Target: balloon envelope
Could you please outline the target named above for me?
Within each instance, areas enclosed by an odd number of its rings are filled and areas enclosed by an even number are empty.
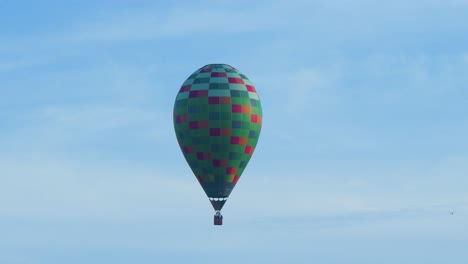
[[[255,149],[260,133],[262,121],[262,111],[260,101],[255,88],[247,77],[231,66],[224,64],[209,64],[194,72],[182,85],[176,99],[174,109],[174,127],[179,145],[187,162],[210,200],[215,210],[220,210],[244,171]]]

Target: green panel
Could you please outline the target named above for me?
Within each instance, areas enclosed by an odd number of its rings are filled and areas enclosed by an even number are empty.
[[[231,111],[225,111],[227,112],[223,112],[219,113],[221,114],[221,119],[227,120],[231,120],[232,119],[232,115]]]
[[[224,84],[228,84],[228,79],[224,77],[214,77],[210,79],[210,84],[218,84],[216,83]],[[229,89],[228,87],[227,89]]]
[[[243,91],[247,91],[247,90],[244,84],[229,84],[230,88],[230,89],[235,90]]]
[[[245,79],[243,78],[245,85],[249,85],[253,86],[252,82],[248,79]]]
[[[230,97],[230,90],[209,90],[208,92],[208,96],[211,97]]]
[[[223,136],[219,136],[217,137],[211,137],[211,139],[210,139],[212,144],[229,144],[230,141],[230,137]]]
[[[176,100],[179,100],[188,99],[189,95],[189,93],[187,92],[182,92],[184,93],[179,93],[177,96]]]
[[[231,114],[232,110],[232,105],[230,104],[221,104],[223,105],[219,105],[219,111],[222,112],[223,112]]]
[[[231,100],[232,104],[242,104],[242,98],[238,97],[231,97]]]
[[[232,113],[232,120],[240,121],[244,120],[243,119],[244,114],[240,113]]]
[[[190,89],[192,91],[208,90],[210,85],[209,83],[199,83],[197,84],[193,84]]]
[[[210,144],[210,137],[208,136],[201,136],[200,138],[199,136],[200,142],[200,144],[205,146],[199,147],[201,148],[197,150],[202,151],[204,151],[206,149],[206,145]]]
[[[193,83],[193,79],[188,79],[181,85],[184,86],[189,85]]]
[[[194,79],[193,84],[196,84],[209,83],[210,78],[200,78],[198,77]]]
[[[211,74],[210,72],[206,72],[204,73],[198,73],[196,77],[197,78],[207,78],[209,81]]]
[[[176,101],[176,108],[185,107],[188,105],[188,100],[186,97],[185,99],[181,99]]]
[[[247,145],[251,146],[255,146],[258,140],[258,138],[250,139],[249,137]]]
[[[257,93],[249,92],[248,91],[249,98],[257,100],[259,100],[258,94]]]
[[[221,121],[219,120],[210,120],[209,123],[209,128],[217,128],[221,127],[220,124],[221,126]]]
[[[249,133],[249,130],[243,129],[233,129],[232,132],[232,136],[247,137],[248,137]]]
[[[257,107],[252,107],[252,108],[251,112],[252,110],[252,114],[256,114],[256,115],[260,114],[259,108]]]
[[[234,71],[226,71],[227,73],[227,77],[230,78],[241,78],[240,74],[238,72]]]
[[[245,91],[239,91],[241,99],[242,98],[249,98],[250,100],[249,95],[250,91],[249,93],[246,89]],[[248,104],[250,105],[250,101]],[[244,99],[243,101],[245,101]]]
[[[240,161],[238,160],[229,160],[228,163],[228,167],[234,167],[238,168],[239,166]]]
[[[244,121],[248,121],[250,125],[251,115],[249,114],[242,114],[242,120]]]
[[[208,105],[208,111],[212,112],[219,111],[220,108],[218,104],[211,104],[213,105]]]
[[[232,122],[232,121],[228,119],[223,119],[225,120],[221,120],[220,123],[220,127],[223,128],[231,128]]]
[[[248,97],[248,93],[246,97],[246,95],[245,93],[244,96],[242,99],[242,105],[251,105],[250,100],[252,100]]]
[[[202,104],[198,105],[198,108],[199,112],[208,112],[208,104]]]

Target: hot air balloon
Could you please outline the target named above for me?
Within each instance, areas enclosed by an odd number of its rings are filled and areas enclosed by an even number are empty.
[[[255,88],[249,79],[233,67],[225,64],[209,64],[199,69],[189,76],[180,89],[175,101],[173,117],[175,132],[180,147],[187,162],[209,199],[215,211],[214,225],[222,225],[222,219],[221,210],[246,167],[254,151],[258,141],[262,123],[262,111],[260,101]]]

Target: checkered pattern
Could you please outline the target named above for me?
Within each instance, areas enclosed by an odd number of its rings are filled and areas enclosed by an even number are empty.
[[[174,109],[174,125],[178,141],[183,153],[193,172],[209,197],[228,197],[232,189],[239,179],[247,165],[253,153],[259,137],[262,121],[262,113],[260,100],[253,85],[247,77],[231,66],[223,64],[211,64],[203,67],[193,73],[183,84],[177,96]]]

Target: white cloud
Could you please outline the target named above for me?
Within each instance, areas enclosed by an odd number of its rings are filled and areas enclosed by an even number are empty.
[[[135,248],[160,252],[169,250],[207,252],[214,249],[222,251],[231,250],[233,242],[236,249],[245,251],[255,245],[256,249],[273,246],[265,241],[265,237],[305,243],[310,241],[311,237],[350,236],[412,236],[419,234],[466,235],[465,221],[468,214],[468,198],[462,181],[451,181],[457,178],[462,180],[468,170],[466,157],[456,157],[422,170],[418,167],[385,171],[381,169],[361,171],[344,167],[340,170],[295,170],[290,168],[287,175],[280,171],[274,172],[260,168],[248,170],[233,193],[224,209],[225,225],[222,230],[212,228],[212,209],[201,188],[186,167],[178,166],[170,171],[161,171],[156,161],[153,165],[130,162],[91,162],[84,160],[69,160],[50,154],[41,156],[34,153],[28,155],[0,156],[0,214],[4,222],[13,221],[17,223],[3,233],[8,239],[0,241],[14,246],[57,249],[91,247],[96,248]],[[457,194],[449,197],[438,196],[441,192],[433,192],[432,185],[450,189],[459,184]],[[218,240],[223,242],[213,244],[208,250],[205,245]],[[455,211],[455,217],[450,216],[451,209]]]
[[[52,126],[58,128],[60,133],[64,132],[64,130],[69,132],[83,130],[88,132],[86,133],[98,133],[102,131],[122,128],[137,124],[157,124],[160,118],[160,114],[155,112],[136,108],[113,106],[95,106],[65,107],[53,107],[55,106],[46,107],[38,117],[47,130]]]
[[[468,53],[466,53],[462,55],[462,60],[465,62],[463,63],[468,63]]]
[[[345,219],[349,215],[365,215],[369,214],[374,217],[381,215],[417,214],[427,214],[446,215],[453,210],[460,210],[461,215],[468,215],[468,196],[463,188],[468,182],[468,156],[453,156],[437,159],[431,162],[403,162],[373,165],[370,161],[357,164],[336,160],[318,167],[312,162],[303,166],[290,166],[281,170],[276,167],[259,169],[258,161],[253,170],[247,169],[245,177],[241,179],[238,192],[233,193],[231,203],[233,207],[243,208],[238,213],[242,211],[264,217],[302,217],[306,218],[335,217],[341,217]]]
[[[252,32],[264,30],[271,30],[277,28],[283,24],[278,18],[281,14],[281,9],[274,4],[260,5],[243,5],[228,3],[217,5],[209,1],[205,3],[174,8],[169,8],[163,11],[156,6],[149,6],[145,8],[137,8],[122,10],[113,10],[100,17],[86,17],[86,20],[78,21],[66,31],[61,32],[57,31],[44,34],[33,37],[25,37],[16,39],[2,39],[4,49],[18,49],[17,44],[28,45],[32,42],[36,43],[39,47],[50,47],[83,44],[107,41],[146,40],[201,34],[228,34],[244,32]]]
[[[264,106],[270,104],[281,104],[282,108],[276,108],[272,105],[274,111],[284,112],[290,114],[295,113],[297,118],[302,118],[318,109],[330,108],[339,101],[339,96],[336,92],[336,86],[339,76],[339,70],[336,69],[332,71],[327,70],[321,67],[315,68],[299,68],[295,70],[289,70],[277,72],[267,68],[266,72],[258,72],[254,83],[259,87],[260,94],[265,100]]]
[[[20,61],[11,61],[1,62],[0,60],[0,72],[4,72],[13,71],[18,69],[22,69],[27,67],[36,65],[37,63],[36,61],[32,60],[28,61],[24,60]]]
[[[96,139],[100,139],[100,141],[105,141],[107,137],[118,136],[114,144],[119,144],[117,139],[132,136],[126,140],[134,140],[134,138],[140,138],[153,143],[164,142],[167,138],[172,136],[172,127],[161,125],[163,120],[167,123],[170,118],[169,114],[165,117],[152,110],[132,107],[94,105],[83,105],[74,107],[50,106],[46,107],[35,112],[26,113],[18,117],[17,125],[9,130],[3,132],[3,138],[0,139],[6,149],[13,149],[25,151],[29,149],[42,150],[49,149],[62,148],[68,145],[78,145]]]
[[[309,111],[317,106],[326,106],[335,103],[337,98],[334,94],[334,81],[331,76],[328,75],[322,71],[311,69],[303,69],[291,74],[287,74],[288,78],[283,85],[287,85],[286,91],[288,91],[288,109],[290,112],[297,113],[304,111]]]
[[[0,173],[2,181],[0,196],[0,214],[15,219],[34,219],[38,221],[81,221],[85,220],[98,221],[108,220],[117,221],[153,219],[161,215],[180,215],[180,209],[191,203],[195,203],[184,211],[193,213],[194,208],[200,208],[196,203],[204,198],[198,189],[196,180],[185,175],[176,175],[184,170],[175,170],[171,172],[162,172],[156,166],[150,167],[142,167],[136,164],[121,162],[106,163],[92,162],[83,159],[79,161],[69,160],[59,157],[52,157],[51,154],[30,156],[26,154],[9,157],[2,156],[0,160],[1,166]]]

